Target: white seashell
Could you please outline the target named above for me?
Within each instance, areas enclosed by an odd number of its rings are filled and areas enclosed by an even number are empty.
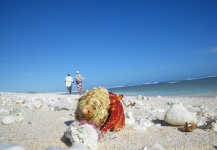
[[[148,99],[145,95],[143,98],[145,100],[149,100],[149,97]]]
[[[158,95],[157,98],[159,99],[163,98],[162,97]]]
[[[160,144],[156,143],[155,143],[151,146],[150,150],[164,150],[164,149]]]
[[[183,106],[179,104],[173,104],[166,113],[164,117],[164,120],[170,124],[173,125],[184,125],[186,122],[191,123],[197,124],[197,122],[196,115],[190,112]]]
[[[92,125],[88,124],[79,125],[77,122],[74,122],[67,130],[65,133],[65,136],[70,139],[71,142],[74,143],[82,143],[87,146],[90,150],[96,150],[98,147],[98,142],[97,144],[98,138],[98,134],[96,130]]]
[[[142,95],[138,95],[137,98],[138,100],[142,100],[143,99]]]
[[[1,123],[2,121],[2,124],[6,125],[10,124],[23,122],[24,118],[22,114],[18,115],[10,115],[3,117]]]
[[[157,112],[162,113],[166,112],[165,111],[164,109],[157,109]]]
[[[161,124],[160,123],[156,123],[155,126],[156,127],[160,128],[161,126]]]
[[[135,124],[135,118],[134,120],[133,113],[130,111],[129,111],[126,116],[125,119],[125,124],[127,125],[131,125]]]
[[[16,144],[8,143],[1,142],[3,143],[0,142],[0,150],[24,150],[24,147],[20,145]]]
[[[50,107],[50,110],[53,111],[54,111],[54,107]]]
[[[211,131],[212,129],[212,131],[217,133],[217,122],[212,122]]]
[[[205,121],[199,120],[197,123],[198,126],[200,127],[204,127],[205,125]]]
[[[39,108],[43,106],[43,103],[39,101],[37,101],[33,103],[33,105],[35,108]]]
[[[140,118],[139,123],[141,126],[150,127],[152,126],[152,122],[150,120],[146,119],[141,119]]]

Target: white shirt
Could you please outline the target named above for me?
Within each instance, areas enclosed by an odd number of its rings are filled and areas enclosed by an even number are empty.
[[[73,79],[71,76],[67,76],[65,79],[66,86],[69,87],[72,85]]]

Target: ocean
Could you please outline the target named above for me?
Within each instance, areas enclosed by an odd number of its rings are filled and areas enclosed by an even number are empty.
[[[190,78],[190,79],[175,81],[164,82],[152,83],[145,83],[137,85],[127,86],[116,87],[110,88],[108,90],[117,94],[122,94],[128,96],[136,96],[140,95],[145,96],[181,96],[185,95],[192,96],[217,96],[217,76],[207,76],[209,77]]]

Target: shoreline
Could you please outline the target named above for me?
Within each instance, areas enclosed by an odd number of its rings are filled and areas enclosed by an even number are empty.
[[[152,95],[140,94],[138,91],[138,94],[123,94],[124,92],[123,93],[119,92],[116,92],[110,91],[117,94],[118,96],[118,94],[122,94],[126,96],[137,97],[139,95],[149,97],[155,97],[159,96],[164,97],[217,97],[217,92],[215,93],[204,93],[188,94],[174,94],[164,95],[158,94]],[[43,94],[60,95],[67,95],[76,96],[80,96],[77,91],[73,91],[70,95],[68,92],[0,92],[0,94]],[[83,95],[87,90],[85,91],[83,91],[82,94]]]
[[[126,125],[118,132],[107,132],[99,142],[98,140],[98,149],[111,149],[120,150],[129,149],[137,150],[150,149],[156,143],[160,145],[165,149],[176,149],[180,150],[189,149],[216,149],[217,145],[217,133],[201,125],[210,117],[217,117],[217,96],[145,96],[137,96],[124,96],[123,101],[124,103],[135,102],[135,106],[124,107],[125,113],[130,111],[132,112],[137,124],[139,119],[148,119],[151,115],[159,119],[152,122],[151,125],[144,130],[134,130],[131,125]],[[30,94],[28,93],[20,93],[0,92],[0,119],[9,114],[10,111],[16,109],[22,109],[24,112],[24,118],[23,122],[6,125],[0,124],[0,142],[13,143],[22,145],[26,150],[31,149],[44,150],[49,147],[55,145],[64,148],[68,148],[70,145],[64,137],[64,133],[69,126],[69,124],[75,120],[74,115],[75,108],[80,95],[69,94],[45,93]],[[170,125],[163,120],[165,114],[172,103],[180,103],[187,108],[190,112],[199,113],[199,112],[203,113],[206,117],[197,119],[199,121],[203,121],[194,132],[181,132],[178,127]]]

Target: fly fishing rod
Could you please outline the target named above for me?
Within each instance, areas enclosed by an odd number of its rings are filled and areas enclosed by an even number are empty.
[[[106,71],[108,70],[103,70],[98,72],[97,72],[89,75],[85,77],[85,79],[88,78],[93,77]]]

